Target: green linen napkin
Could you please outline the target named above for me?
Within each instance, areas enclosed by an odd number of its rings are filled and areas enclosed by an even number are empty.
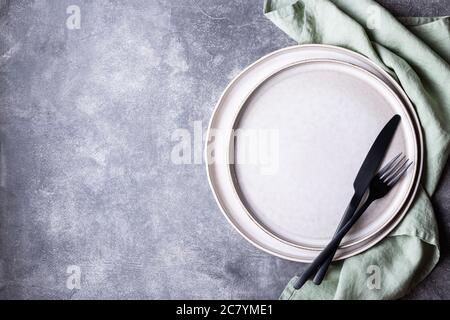
[[[264,13],[272,22],[300,44],[319,43],[344,47],[365,55],[395,77],[413,102],[422,126],[426,151],[425,155],[424,172],[416,199],[404,219],[388,237],[366,252],[331,265],[328,273],[322,284],[318,287],[309,280],[301,290],[295,290],[292,285],[295,277],[289,282],[279,299],[396,299],[405,295],[432,271],[439,259],[438,229],[430,199],[436,188],[440,176],[448,158],[450,131],[450,18],[405,18],[398,20],[373,0],[265,0]]]

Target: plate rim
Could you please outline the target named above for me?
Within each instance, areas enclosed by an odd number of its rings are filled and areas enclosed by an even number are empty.
[[[243,109],[250,98],[262,85],[275,76],[287,69],[302,65],[318,63],[329,63],[349,67],[358,71],[364,74],[382,86],[386,91],[407,113],[406,106],[398,96],[387,84],[372,73],[358,66],[347,62],[331,59],[309,59],[291,63],[277,69],[257,84],[244,99],[235,113],[233,120],[233,125],[231,130],[235,130]],[[237,189],[233,173],[231,168],[235,166],[234,162],[228,163],[227,168],[228,178],[233,186],[234,195],[240,200],[242,208],[252,221],[260,228],[270,236],[288,245],[307,250],[318,251],[323,250],[324,246],[305,246],[292,242],[273,232],[255,217],[246,206]],[[338,247],[342,248],[348,248],[359,244],[371,238],[381,231],[395,219],[398,214],[402,211],[405,204],[413,191],[416,180],[415,176],[418,170],[419,164],[414,161],[414,175],[409,184],[407,192],[399,205],[394,209],[394,213],[381,225],[375,230],[365,236],[360,237],[345,244]],[[236,154],[230,150],[234,144],[232,142],[234,136],[231,132],[228,142],[227,152],[225,157],[230,162],[231,153]],[[419,159],[419,152],[417,146],[417,136],[414,134],[415,153]],[[414,125],[411,120],[411,126],[414,132]]]

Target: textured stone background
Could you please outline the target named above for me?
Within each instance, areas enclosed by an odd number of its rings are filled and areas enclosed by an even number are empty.
[[[170,160],[172,132],[178,128],[192,129],[192,121],[202,121],[205,128],[214,104],[227,83],[239,70],[265,54],[294,43],[262,16],[262,1],[237,0],[231,1],[207,0],[141,1],[95,0],[14,1],[0,0],[0,133],[1,149],[0,186],[0,298],[277,298],[289,278],[297,271],[299,264],[281,260],[259,251],[242,239],[222,217],[209,190],[203,165],[174,165]],[[448,249],[450,226],[450,175],[449,170],[434,200],[442,231],[443,260],[429,278],[411,294],[410,298],[450,298],[450,262]],[[398,15],[450,15],[450,0],[382,0],[385,5]],[[80,5],[82,18],[80,30],[68,30],[65,26],[67,5]],[[78,265],[82,271],[81,290],[66,289],[68,265]]]

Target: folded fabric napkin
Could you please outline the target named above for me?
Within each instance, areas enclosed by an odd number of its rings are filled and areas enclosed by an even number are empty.
[[[326,277],[320,286],[316,286],[310,280],[301,290],[295,290],[292,285],[294,278],[289,282],[279,299],[396,299],[405,295],[432,271],[439,259],[438,229],[430,199],[434,192],[448,157],[450,136],[450,18],[405,18],[398,20],[373,0],[266,0],[264,6],[264,14],[277,26],[300,44],[319,43],[344,47],[365,55],[395,77],[414,104],[422,126],[425,146],[424,172],[416,199],[404,219],[389,236],[375,246],[363,253],[331,265]],[[375,272],[379,274],[379,286],[375,281]]]

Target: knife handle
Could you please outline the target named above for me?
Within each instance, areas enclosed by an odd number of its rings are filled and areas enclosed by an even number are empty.
[[[340,243],[345,236],[365,211],[375,199],[369,197],[367,201],[355,212],[349,221],[342,227],[331,241],[317,257],[313,261],[303,273],[297,277],[293,284],[293,288],[296,290],[300,289],[308,280],[329,257],[331,253],[339,247]]]
[[[333,237],[334,238],[339,231],[352,217],[356,210],[361,199],[356,193],[351,200],[345,211],[345,212]],[[330,255],[326,261],[321,265],[314,278],[313,281],[316,285],[320,285],[327,272],[328,269],[333,260],[333,258],[337,250],[337,247]]]

